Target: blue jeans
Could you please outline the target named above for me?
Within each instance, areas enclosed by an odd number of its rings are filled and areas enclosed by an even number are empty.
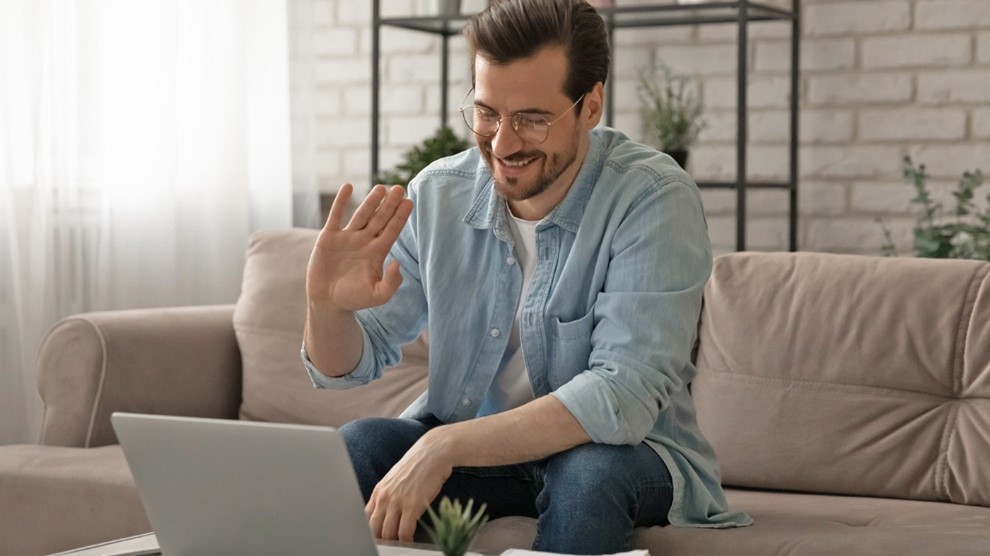
[[[492,467],[455,468],[434,503],[446,496],[464,502],[473,497],[476,507],[485,502],[490,520],[506,516],[524,516],[537,518],[537,532],[533,550],[579,554],[613,553],[628,550],[634,528],[640,526],[668,525],[667,517],[672,501],[672,481],[665,464],[648,445],[618,446],[591,443],[576,447],[539,461],[515,465]],[[367,418],[349,423],[341,428],[365,500],[369,499],[377,483],[419,438],[441,422],[434,420]]]

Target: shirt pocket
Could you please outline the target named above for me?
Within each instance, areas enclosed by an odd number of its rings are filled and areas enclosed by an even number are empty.
[[[588,368],[591,346],[591,336],[594,324],[594,310],[574,321],[563,322],[556,317],[551,318],[550,334],[549,367],[549,380],[551,389],[555,390]]]

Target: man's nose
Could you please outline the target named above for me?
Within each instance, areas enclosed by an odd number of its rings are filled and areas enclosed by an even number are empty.
[[[503,120],[491,142],[493,154],[500,158],[505,158],[519,151],[523,142],[514,129],[512,120],[507,118]]]

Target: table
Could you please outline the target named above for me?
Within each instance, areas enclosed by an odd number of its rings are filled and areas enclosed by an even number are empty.
[[[122,539],[110,541],[59,553],[52,556],[102,556],[111,554],[115,555],[148,556],[161,554],[158,548],[159,544],[154,533],[147,533]],[[382,556],[443,556],[433,546],[421,543],[407,543],[395,541],[378,541],[379,547],[388,547],[387,552],[383,551]],[[467,556],[481,556],[483,555],[470,551]]]

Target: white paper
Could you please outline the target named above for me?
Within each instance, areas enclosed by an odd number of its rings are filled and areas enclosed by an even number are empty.
[[[555,555],[546,552],[521,549],[510,549],[503,552],[500,556],[562,556],[560,555]],[[625,552],[617,553],[610,555],[601,555],[604,556],[649,556],[648,550],[634,550]],[[565,556],[574,556],[572,555],[562,555]]]

